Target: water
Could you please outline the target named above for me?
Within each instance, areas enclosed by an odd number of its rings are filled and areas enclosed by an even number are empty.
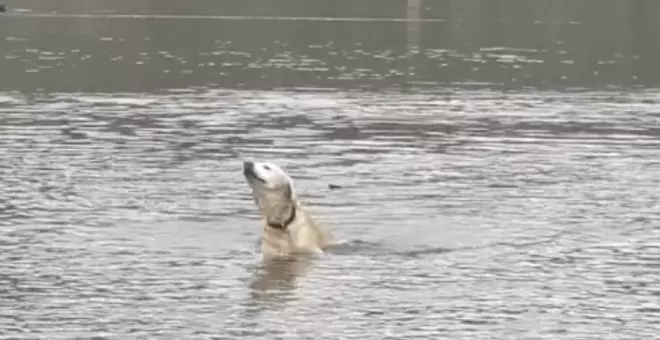
[[[329,40],[313,22],[290,20],[271,27],[259,20],[173,19],[168,23],[143,19],[40,17],[42,2],[29,11],[2,18],[3,48],[12,50],[0,64],[10,77],[0,77],[0,268],[0,338],[5,339],[326,339],[440,338],[499,339],[651,339],[660,331],[660,257],[659,198],[660,98],[652,71],[634,81],[625,64],[609,63],[610,78],[585,77],[586,72],[570,72],[562,84],[551,73],[534,73],[535,65],[515,56],[502,73],[462,68],[448,58],[453,78],[430,84],[422,78],[435,67],[423,59],[397,57],[380,65],[394,77],[356,77],[381,52],[390,43],[394,55],[407,56],[428,38],[418,40],[405,22],[331,23],[365,45],[360,53],[347,41],[327,45],[358,57],[339,60],[320,52],[321,61],[354,76],[342,80],[322,73],[314,77],[298,62],[281,68],[254,54],[264,47],[249,39],[232,51],[263,66],[258,77],[240,61],[228,66],[221,55],[207,68],[216,74],[187,66],[205,53],[227,50],[222,43],[206,48],[217,24],[247,29],[226,38],[258,37],[265,27],[302,46]],[[241,172],[241,157],[274,160],[290,173],[302,198],[342,243],[318,261],[280,264],[261,263],[257,246],[259,219]],[[387,27],[401,35],[369,39],[366,31]],[[645,53],[622,51],[623,60],[650,60],[654,46]],[[516,55],[545,52],[516,50],[525,42],[515,41],[499,50]],[[144,44],[144,37],[176,35],[180,38]],[[300,60],[300,50],[283,43],[292,60]],[[277,30],[310,28],[296,38]],[[468,10],[450,2],[453,16],[464,16]],[[407,7],[391,5],[379,10],[406,13]],[[107,10],[101,6],[67,13],[95,13]],[[205,14],[198,6],[173,14]],[[147,52],[142,64],[125,61]],[[109,37],[126,43],[102,47]],[[146,13],[123,4],[123,13]],[[148,13],[170,15],[169,11],[150,8]],[[469,64],[463,54],[446,53]],[[585,71],[589,64],[566,64]],[[512,80],[512,70],[528,77]]]

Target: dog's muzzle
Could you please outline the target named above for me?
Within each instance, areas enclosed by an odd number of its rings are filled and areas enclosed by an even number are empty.
[[[261,182],[266,183],[266,181],[258,176],[257,175],[254,170],[254,163],[249,161],[245,161],[243,165],[243,174],[247,177],[253,178]]]

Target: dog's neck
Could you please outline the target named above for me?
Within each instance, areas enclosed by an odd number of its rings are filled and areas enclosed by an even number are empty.
[[[281,230],[285,229],[295,220],[297,213],[297,207],[296,202],[293,198],[292,191],[288,190],[284,192],[278,191],[263,191],[255,193],[255,198],[260,210],[261,214],[264,218],[267,226],[274,229]]]
[[[294,206],[291,211],[291,212],[286,220],[281,223],[272,221],[267,221],[267,225],[268,227],[280,230],[284,230],[285,229],[293,222],[296,217],[296,207]]]

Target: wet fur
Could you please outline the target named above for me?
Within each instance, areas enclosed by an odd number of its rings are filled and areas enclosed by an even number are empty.
[[[293,186],[293,181],[285,174],[283,170],[273,164],[267,163],[251,163],[245,162],[244,167],[245,178],[252,189],[253,197],[258,208],[262,219],[262,231],[260,246],[264,257],[271,258],[289,258],[297,254],[316,254],[321,253],[332,243],[332,237],[328,231],[317,223],[297,198]],[[256,177],[260,172],[271,177],[267,178]],[[255,168],[252,173],[246,169],[251,166]],[[265,166],[273,171],[266,174]]]

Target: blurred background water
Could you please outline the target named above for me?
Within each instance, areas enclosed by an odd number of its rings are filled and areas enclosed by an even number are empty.
[[[443,339],[653,339],[660,331],[660,238],[658,192],[660,165],[660,55],[658,1],[386,0],[233,0],[153,1],[11,0],[0,18],[0,233],[0,339]],[[275,265],[262,265],[257,247],[259,220],[241,172],[240,157],[273,160],[290,172],[304,201],[343,243],[318,261]]]

